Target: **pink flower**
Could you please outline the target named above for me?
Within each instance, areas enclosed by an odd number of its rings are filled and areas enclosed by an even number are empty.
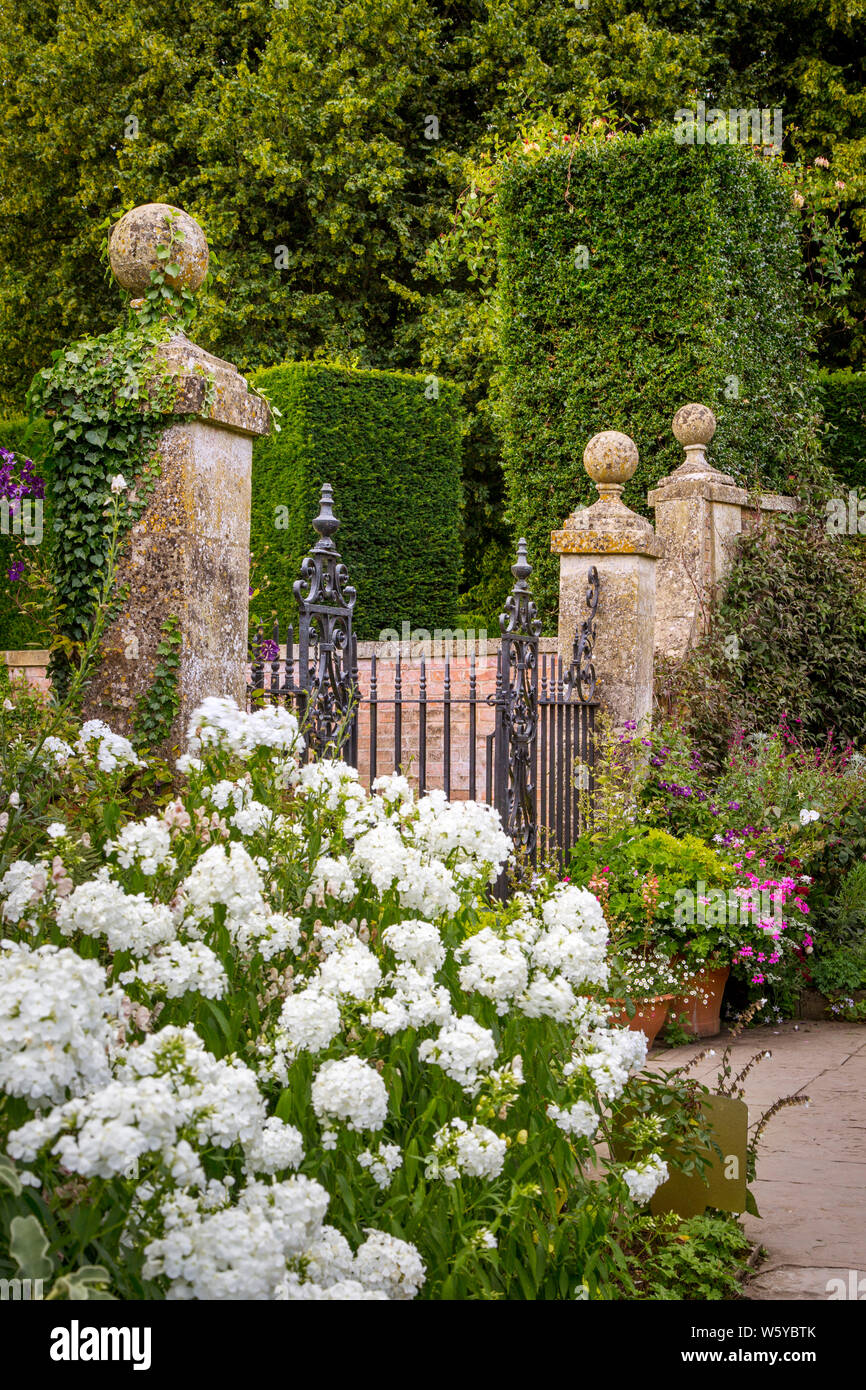
[[[762,973],[756,973],[752,978],[752,984],[759,984],[763,983],[765,978]]]

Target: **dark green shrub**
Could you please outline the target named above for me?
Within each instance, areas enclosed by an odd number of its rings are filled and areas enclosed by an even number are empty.
[[[793,491],[791,476],[827,479],[818,459],[816,407],[802,264],[790,184],[779,167],[739,146],[679,146],[668,129],[645,135],[578,138],[540,159],[515,159],[505,171],[498,194],[502,416],[506,483],[514,531],[529,540],[534,592],[549,630],[557,608],[557,559],[550,554],[550,535],[570,512],[597,499],[581,460],[586,441],[599,430],[620,429],[636,439],[642,462],[623,495],[629,506],[646,513],[646,491],[683,460],[670,429],[678,407],[693,400],[709,405],[719,417],[712,462],[745,486],[760,482],[765,490]]]
[[[462,414],[457,391],[440,381],[404,373],[343,368],[322,362],[299,362],[260,371],[253,379],[282,413],[281,431],[255,443],[253,461],[251,546],[257,573],[266,575],[269,582],[256,616],[278,615],[281,625],[295,617],[292,589],[302,559],[316,539],[310,523],[317,513],[322,483],[333,484],[335,512],[342,524],[336,541],[357,592],[356,631],[360,637],[376,637],[383,628],[399,628],[403,620],[431,629],[456,627],[461,560],[460,538]]]
[[[810,971],[814,987],[827,997],[842,993],[851,994],[855,991],[866,987],[866,942],[862,941],[855,947],[835,947],[822,952],[815,961],[810,963]]]
[[[821,372],[818,379],[819,398],[827,424],[831,427],[825,440],[825,461],[838,480],[852,488],[866,487],[866,372],[843,371]]]
[[[51,481],[51,465],[48,459],[50,431],[47,422],[40,420],[33,422],[32,429],[25,415],[0,419],[0,447],[12,451],[18,458],[34,460],[34,472],[45,482],[45,503],[42,546],[50,544],[49,510]],[[9,568],[18,547],[11,537],[0,534],[0,650],[17,649],[47,643],[48,632],[32,617],[19,611],[12,599],[12,586],[8,577]]]
[[[666,716],[674,718],[721,767],[729,736],[739,728],[748,733],[769,732],[787,715],[805,744],[818,745],[832,729],[837,743],[862,745],[866,726],[866,575],[859,538],[832,535],[814,515],[772,520],[741,537],[736,557],[714,613],[710,635],[673,671],[657,669],[657,696]]]

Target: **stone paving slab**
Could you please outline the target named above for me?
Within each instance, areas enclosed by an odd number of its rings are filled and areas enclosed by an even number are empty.
[[[752,1187],[762,1218],[744,1217],[745,1232],[767,1251],[747,1286],[746,1297],[755,1301],[812,1301],[856,1297],[866,1301],[866,1025],[825,1022],[801,1022],[751,1029],[732,1041],[729,1036],[674,1049],[654,1049],[649,1064],[664,1071],[683,1064],[704,1048],[715,1050],[689,1073],[711,1087],[719,1070],[723,1049],[730,1043],[735,1073],[758,1050],[773,1052],[753,1068],[744,1082],[750,1125],[780,1096],[809,1095],[809,1105],[783,1109],[765,1129],[758,1155],[758,1178]]]

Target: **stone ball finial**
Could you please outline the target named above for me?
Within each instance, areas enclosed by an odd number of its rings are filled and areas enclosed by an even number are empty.
[[[175,243],[171,257],[179,267],[179,274],[166,279],[174,289],[198,290],[207,275],[209,255],[205,234],[195,219],[182,210],[164,203],[150,203],[136,207],[124,215],[113,227],[109,241],[109,259],[113,274],[122,287],[140,296],[151,286],[151,271],[160,267],[157,249],[170,243],[172,224],[182,235],[183,239]]]
[[[596,484],[601,500],[618,500],[624,485],[635,473],[639,460],[638,448],[630,437],[617,431],[605,431],[592,436],[584,451],[583,460],[586,471]]]
[[[673,433],[683,447],[709,444],[716,430],[716,418],[712,410],[702,404],[692,403],[679,408],[672,422]]]

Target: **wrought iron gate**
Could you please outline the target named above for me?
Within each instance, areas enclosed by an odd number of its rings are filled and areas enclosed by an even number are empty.
[[[421,792],[440,785],[446,794],[482,799],[498,806],[506,829],[527,860],[565,863],[567,853],[585,824],[594,793],[595,670],[593,657],[600,581],[595,566],[587,572],[586,616],[575,633],[570,663],[538,649],[541,625],[528,583],[532,572],[524,540],[519,541],[512,592],[501,616],[494,688],[485,694],[483,672],[473,650],[461,663],[445,657],[441,696],[426,657],[405,661],[399,650],[392,664],[371,655],[360,663],[352,625],[356,595],[333,538],[340,524],[334,514],[331,487],[325,484],[314,526],[318,538],[293,588],[299,611],[298,644],[289,626],[283,655],[278,622],[267,639],[259,629],[252,648],[250,701],[279,701],[291,704],[305,721],[308,746],[319,756],[339,756],[365,772],[369,785],[380,771],[410,767]],[[391,688],[383,681],[383,667],[392,668]]]

